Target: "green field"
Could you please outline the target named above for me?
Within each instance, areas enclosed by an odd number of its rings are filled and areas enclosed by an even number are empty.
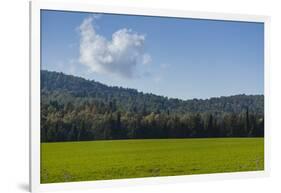
[[[130,178],[158,176],[166,176],[213,173],[228,172],[247,171],[264,170],[264,138],[209,138],[207,139],[176,139],[130,140],[114,140],[82,142],[41,143],[41,183],[100,180]]]

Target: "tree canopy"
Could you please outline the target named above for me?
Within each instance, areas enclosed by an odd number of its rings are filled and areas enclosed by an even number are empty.
[[[45,71],[41,71],[41,142],[62,141],[72,141],[114,139],[167,138],[220,137],[259,137],[263,136],[264,130],[264,95],[245,95],[245,94],[226,97],[211,98],[204,100],[200,99],[184,100],[156,95],[151,93],[144,93],[133,89],[118,87],[112,87],[95,81],[56,72]]]

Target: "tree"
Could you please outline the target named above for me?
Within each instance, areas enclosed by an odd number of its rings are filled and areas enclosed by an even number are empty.
[[[214,98],[203,100],[194,99],[190,100],[170,99],[166,97],[142,93],[132,89],[127,89],[119,87],[110,87],[94,81],[89,81],[85,79],[53,72],[43,71],[41,85],[41,142],[61,141],[99,140],[106,139],[124,139],[129,138],[133,139],[154,138],[213,137],[264,137],[264,128],[263,95],[258,95],[250,96],[242,95]]]

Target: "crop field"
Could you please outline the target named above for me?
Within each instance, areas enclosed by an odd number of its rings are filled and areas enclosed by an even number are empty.
[[[156,139],[134,140],[108,140],[100,141],[78,142],[41,143],[41,183],[101,180],[148,177],[199,174],[229,172],[264,170],[264,138],[209,138],[207,139]]]

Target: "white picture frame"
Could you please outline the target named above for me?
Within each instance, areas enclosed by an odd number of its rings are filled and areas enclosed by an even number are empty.
[[[30,4],[30,192],[42,192],[56,190],[65,190],[91,188],[116,187],[154,184],[165,183],[181,183],[195,181],[217,180],[226,179],[237,179],[253,177],[264,177],[269,175],[270,171],[270,130],[269,119],[270,115],[269,106],[269,84],[270,64],[269,38],[270,30],[269,32],[270,19],[268,16],[248,15],[220,13],[197,12],[180,10],[170,10],[115,6],[107,6],[96,3],[90,3],[76,2],[72,1],[68,3],[45,1],[32,1]],[[161,16],[203,19],[234,21],[257,22],[264,22],[264,71],[265,119],[265,157],[264,155],[265,162],[264,171],[243,172],[216,174],[192,175],[184,176],[162,177],[151,177],[145,178],[112,180],[79,182],[58,183],[46,184],[40,184],[40,98],[40,14],[40,9],[50,10],[73,11],[84,12],[107,13],[134,15]]]

